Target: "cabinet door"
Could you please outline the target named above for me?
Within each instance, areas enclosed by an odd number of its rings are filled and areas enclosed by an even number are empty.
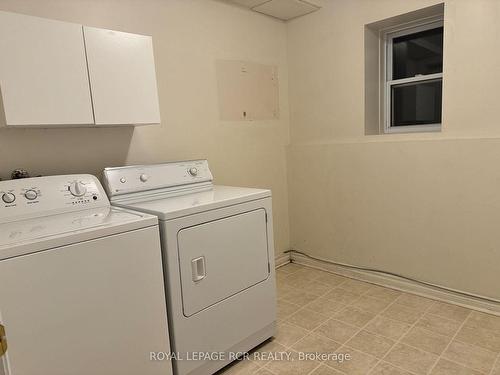
[[[15,126],[78,125],[94,123],[85,54],[82,26],[80,25],[5,12],[0,12],[0,86],[3,102],[6,125]]]
[[[95,118],[95,124],[101,125],[153,124],[160,123],[160,118],[154,59],[153,52],[152,37],[89,27],[84,27],[84,33]]]

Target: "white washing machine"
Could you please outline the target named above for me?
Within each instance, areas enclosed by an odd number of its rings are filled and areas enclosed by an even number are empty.
[[[276,302],[271,192],[267,190],[221,186],[214,186],[207,160],[199,160],[155,165],[109,168],[104,171],[104,184],[113,205],[156,215],[159,219],[167,293],[167,302],[172,351],[175,357],[173,361],[174,373],[178,375],[212,374],[232,361],[238,352],[246,352],[274,335],[276,323]]]
[[[103,189],[95,177],[88,175],[68,175],[25,179],[0,182],[0,375],[165,375],[173,372],[169,361],[150,361],[150,352],[169,351],[168,331],[157,217],[112,207]]]

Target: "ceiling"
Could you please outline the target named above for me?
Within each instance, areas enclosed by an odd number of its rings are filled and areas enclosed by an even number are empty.
[[[314,4],[312,4],[304,0],[226,0],[227,2],[235,4],[266,15],[286,21],[305,15],[320,9],[320,7]]]

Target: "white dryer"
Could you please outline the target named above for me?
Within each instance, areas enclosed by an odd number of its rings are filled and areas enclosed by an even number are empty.
[[[207,160],[197,160],[153,165],[113,168],[104,170],[104,183],[113,205],[153,214],[159,217],[167,293],[167,304],[172,348],[174,356],[174,373],[178,375],[212,374],[232,361],[242,352],[248,351],[274,335],[276,323],[276,302],[271,192],[267,190],[221,186],[214,186]]]
[[[154,216],[111,207],[102,186],[95,177],[88,175],[68,175],[25,179],[0,182],[0,375],[164,375],[172,373],[171,362],[150,361],[151,352],[169,351],[168,330],[157,220]]]

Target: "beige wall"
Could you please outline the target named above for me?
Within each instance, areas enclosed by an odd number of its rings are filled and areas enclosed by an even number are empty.
[[[94,129],[0,130],[0,177],[6,178],[13,168],[26,168],[34,174],[100,173],[104,167],[140,163],[152,163],[183,159],[208,158],[217,183],[271,188],[273,193],[276,255],[289,247],[285,146],[289,140],[289,134],[286,37],[286,27],[284,23],[222,3],[208,0],[0,0],[0,9],[106,28],[153,35],[162,120],[162,125],[137,128]],[[281,119],[277,121],[243,122],[219,122],[215,68],[216,59],[246,60],[279,66]]]
[[[443,131],[438,133],[364,136],[364,25],[437,3],[429,0],[322,0],[324,8],[318,12],[291,22],[288,27],[291,123],[291,145],[288,150],[291,246],[319,257],[346,263],[375,267],[461,290],[500,299],[500,136],[498,87],[500,83],[500,50],[497,46],[500,35],[500,0],[450,0],[445,2],[445,43]]]
[[[36,174],[87,172],[98,174],[106,166],[197,158],[209,158],[217,183],[271,188],[274,194],[276,255],[289,247],[288,206],[290,202],[291,246],[318,256],[342,262],[379,267],[450,287],[500,299],[498,268],[500,261],[500,134],[497,111],[499,104],[496,93],[500,78],[500,53],[497,47],[500,34],[500,0],[448,0],[445,9],[445,47],[443,131],[438,134],[364,136],[364,25],[376,21],[437,3],[433,0],[314,0],[324,6],[320,11],[285,24],[245,10],[209,0],[0,0],[0,9],[114,29],[153,35],[162,115],[162,126],[127,129],[0,130],[0,177],[7,177],[11,168],[24,167]],[[218,120],[215,72],[215,59],[238,59],[278,65],[280,70],[281,121],[227,124]],[[289,141],[288,96],[291,110],[291,143],[286,156],[285,148]],[[287,163],[289,196],[287,192]]]

